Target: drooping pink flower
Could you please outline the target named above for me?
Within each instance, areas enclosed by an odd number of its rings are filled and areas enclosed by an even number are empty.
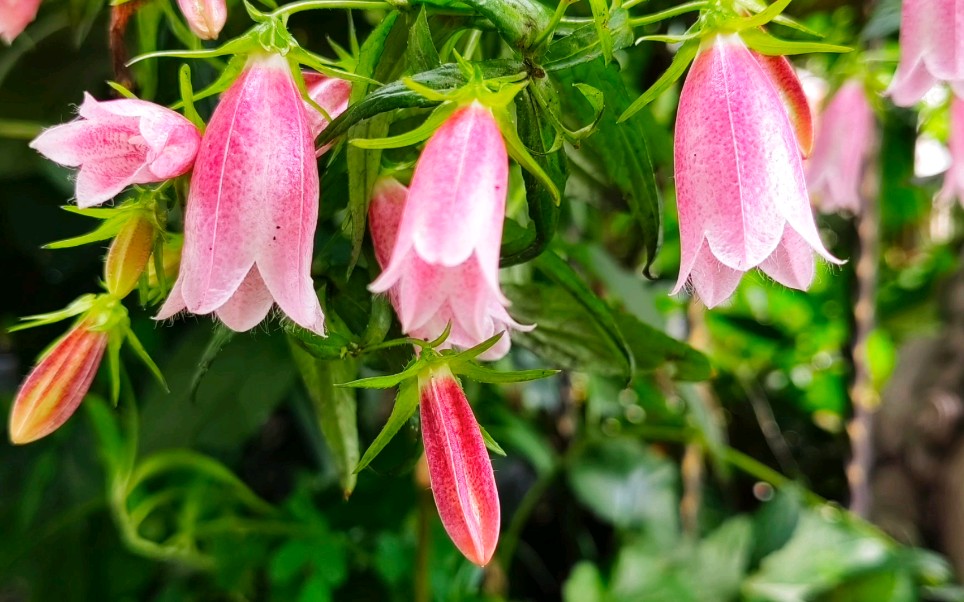
[[[441,520],[449,536],[460,551],[472,562],[480,566],[488,564],[496,548],[500,527],[500,505],[492,465],[477,422],[463,391],[448,366],[435,367],[419,376],[420,408],[423,441],[433,495]]]
[[[196,127],[180,114],[157,104],[136,99],[123,99],[100,102],[86,93],[77,120],[47,129],[31,142],[30,146],[48,158],[64,166],[79,167],[76,184],[77,205],[83,207],[98,205],[112,198],[129,185],[163,181],[186,173],[192,166],[200,144],[200,135]]]
[[[950,131],[948,143],[951,157],[951,165],[945,174],[943,186],[938,194],[938,202],[948,207],[955,198],[964,205],[964,101],[955,95],[951,103],[950,110]]]
[[[845,83],[834,96],[822,114],[812,156],[805,165],[808,187],[819,209],[826,214],[845,210],[855,215],[861,210],[861,186],[866,166],[876,151],[877,141],[875,118],[862,81],[852,80]]]
[[[41,0],[0,0],[0,38],[7,44],[11,44],[16,37],[35,19],[40,5]]]
[[[108,342],[109,335],[107,331],[93,329],[89,320],[83,320],[75,326],[48,351],[30,373],[19,389],[13,404],[8,428],[10,440],[15,444],[26,444],[48,435],[64,424],[72,415],[86,395],[96,374]]]
[[[201,39],[212,40],[216,39],[224,25],[227,17],[227,9],[225,0],[176,0],[191,30]]]
[[[706,305],[711,308],[731,296],[744,272],[758,267],[775,280],[792,288],[807,289],[814,275],[813,250],[835,262],[820,240],[808,200],[798,140],[779,94],[764,69],[737,35],[720,35],[705,41],[683,85],[676,122],[675,163],[682,257],[679,278],[674,294],[689,282]]]
[[[532,328],[517,324],[504,309],[509,303],[502,293],[497,275],[508,177],[508,160],[502,136],[489,110],[475,102],[453,114],[427,144],[419,160],[409,190],[393,179],[380,180],[375,186],[369,217],[376,255],[384,271],[369,287],[374,292],[389,292],[405,333],[427,341],[437,338],[451,321],[452,331],[442,347],[470,348],[501,332],[507,332],[498,343],[479,357],[487,361],[503,357],[510,349],[509,331]]]
[[[352,86],[350,81],[326,76],[318,73],[306,71],[302,73],[308,95],[315,103],[326,111],[331,119],[335,119],[347,109]],[[312,105],[306,103],[312,135],[316,139],[329,123],[328,119]],[[318,157],[331,148],[331,142],[317,151]]]
[[[246,331],[264,320],[274,303],[296,324],[323,335],[324,319],[310,272],[319,198],[319,178],[308,113],[286,60],[278,54],[261,54],[252,56],[241,75],[224,94],[210,120],[197,157],[186,208],[181,268],[173,289],[157,318],[165,319],[185,309],[194,314],[215,313],[230,329]]]
[[[938,82],[948,82],[960,96],[964,93],[964,0],[903,0],[901,10],[900,49],[901,54],[897,71],[887,92],[895,104],[902,106],[910,106],[916,103]]]

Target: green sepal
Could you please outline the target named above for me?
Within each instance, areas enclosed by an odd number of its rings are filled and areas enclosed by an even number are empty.
[[[726,21],[723,25],[724,28],[736,31],[741,31],[760,27],[772,21],[782,14],[783,10],[790,4],[791,0],[778,0],[761,11],[749,17],[737,17]]]
[[[182,101],[183,111],[184,116],[196,126],[203,136],[206,125],[204,121],[198,113],[194,104],[194,94],[191,76],[191,70],[189,64],[182,64],[179,73],[179,84]]]
[[[40,326],[47,325],[75,317],[87,311],[92,308],[97,300],[97,295],[91,294],[86,294],[71,302],[66,308],[56,311],[47,313],[28,316],[20,318],[23,323],[8,328],[7,332],[15,332]]]
[[[816,42],[782,40],[759,29],[744,30],[739,34],[748,47],[762,54],[769,56],[779,56],[814,53],[846,53],[854,50],[849,47]]]
[[[537,369],[514,371],[500,371],[472,362],[466,362],[459,365],[449,364],[454,373],[474,381],[489,384],[502,384],[533,381],[549,377],[559,373],[559,370],[549,369]]]
[[[691,40],[684,43],[678,50],[670,66],[657,81],[625,110],[617,121],[622,122],[628,119],[658,97],[681,77],[698,52],[700,44],[699,40]]]
[[[493,347],[504,336],[509,336],[507,332],[503,331],[496,334],[482,342],[470,348],[460,352],[445,351],[444,354],[445,361],[453,371],[458,369],[462,364],[473,360]]]
[[[348,144],[365,149],[389,149],[400,148],[417,144],[429,138],[459,106],[453,103],[446,103],[437,107],[420,126],[403,134],[382,138],[359,138],[350,140]]]
[[[561,193],[553,180],[545,171],[539,163],[534,159],[525,145],[519,137],[515,123],[508,111],[503,108],[493,108],[493,113],[503,135],[508,153],[521,167],[536,177],[550,193],[556,206],[561,203]]]
[[[413,415],[418,406],[419,400],[419,394],[417,380],[413,378],[401,382],[398,391],[392,411],[384,427],[363,455],[354,471],[356,474],[368,466]]]
[[[166,393],[170,391],[167,383],[161,371],[129,326],[126,329],[126,340],[134,353],[145,365],[153,375],[159,384]]]
[[[481,424],[478,424],[482,438],[487,449],[499,456],[504,457],[508,454],[503,449],[487,431]]]
[[[344,387],[374,389],[384,389],[397,386],[407,380],[415,377],[422,370],[426,367],[425,362],[420,359],[412,362],[401,372],[390,375],[357,379],[349,382],[337,384],[336,387]]]
[[[124,98],[129,99],[138,99],[137,95],[132,91],[122,84],[118,82],[114,81],[106,81],[107,85],[112,89],[119,94]]]

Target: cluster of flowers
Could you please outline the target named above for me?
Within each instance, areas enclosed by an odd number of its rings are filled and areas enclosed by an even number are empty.
[[[184,219],[184,239],[176,281],[157,317],[164,320],[181,313],[214,314],[232,330],[247,331],[263,321],[275,306],[294,323],[324,337],[325,320],[311,275],[320,190],[315,140],[327,123],[348,108],[351,84],[310,72],[300,73],[309,99],[303,98],[292,64],[280,54],[262,52],[250,55],[245,68],[221,98],[202,135],[195,124],[170,109],[134,98],[100,102],[86,95],[76,121],[46,130],[31,145],[57,163],[78,168],[75,197],[80,208],[102,204],[132,185],[163,182],[191,173]],[[682,89],[676,125],[675,164],[682,256],[676,292],[688,284],[710,308],[731,297],[744,273],[756,267],[788,288],[807,289],[814,278],[814,253],[838,263],[821,242],[809,201],[808,184],[825,209],[860,210],[862,173],[875,144],[874,119],[863,84],[853,79],[842,86],[822,116],[812,158],[804,168],[814,140],[811,113],[800,82],[786,58],[764,56],[748,48],[738,34],[715,32],[704,39]],[[429,341],[450,330],[443,347],[469,348],[503,334],[479,359],[496,360],[509,352],[509,332],[530,329],[512,320],[499,284],[499,256],[508,185],[508,158],[504,138],[489,106],[471,99],[458,106],[424,146],[408,187],[390,176],[375,182],[369,212],[369,226],[376,257],[382,271],[369,290],[389,295],[405,334]],[[118,325],[127,323],[120,303],[145,271],[160,226],[141,216],[118,232],[107,259],[106,294],[78,305],[76,325],[45,354],[18,391],[10,422],[11,440],[22,444],[49,434],[67,420],[86,393]],[[424,443],[434,496],[444,525],[459,549],[473,562],[485,566],[494,552],[499,530],[499,504],[490,460],[469,403],[453,373],[442,363],[418,375]],[[899,104],[914,104],[938,80],[964,87],[964,36],[940,35],[964,18],[956,0],[904,0],[903,59],[889,94]],[[225,20],[224,0],[178,0],[196,35],[216,38]],[[0,0],[0,34],[9,42],[34,18],[39,1]],[[949,174],[946,188],[960,190],[964,177]],[[956,131],[951,143],[956,155],[964,148],[964,137]],[[964,110],[955,100],[955,121]],[[839,143],[843,131],[851,142]]]

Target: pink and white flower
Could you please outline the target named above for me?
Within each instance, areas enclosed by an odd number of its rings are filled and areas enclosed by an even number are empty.
[[[164,181],[182,175],[191,169],[200,144],[200,134],[195,126],[180,114],[157,104],[137,99],[122,99],[101,102],[86,94],[77,120],[47,129],[31,142],[30,146],[48,158],[62,165],[79,168],[76,183],[77,205],[83,208],[101,204],[114,197],[130,185]]]
[[[319,199],[319,181],[310,118],[287,61],[278,54],[252,55],[241,75],[224,94],[208,124],[196,162],[187,203],[181,268],[172,292],[157,317],[165,319],[185,309],[194,314],[214,313],[230,328],[243,332],[262,322],[275,303],[295,324],[324,335],[324,319],[310,274]]]
[[[16,37],[35,19],[40,6],[41,0],[0,0],[0,38],[7,44],[11,44]]]
[[[227,15],[227,9],[225,0],[176,0],[190,28],[200,39],[213,40],[217,38],[226,21]]]
[[[489,563],[497,545],[500,528],[500,504],[493,469],[480,429],[463,391],[446,364],[432,368],[419,376],[420,413],[425,454],[434,499],[443,525],[456,547],[472,562],[481,567]]]
[[[955,96],[951,102],[950,111],[950,133],[948,143],[951,159],[950,166],[945,174],[943,186],[938,194],[938,202],[944,206],[950,206],[955,198],[964,205],[964,101]]]
[[[822,114],[813,154],[805,164],[808,186],[813,199],[821,211],[825,214],[844,210],[857,215],[861,206],[861,187],[866,167],[877,150],[876,120],[863,83],[855,79],[845,83],[833,97]]]
[[[813,250],[833,262],[837,262],[822,245],[810,207],[801,160],[801,148],[784,104],[767,71],[737,35],[720,35],[705,41],[683,85],[676,124],[675,161],[682,258],[676,293],[689,283],[709,308],[719,304],[731,296],[744,272],[757,267],[777,281],[791,288],[806,289],[814,277]]]
[[[913,106],[938,82],[948,82],[958,95],[964,95],[964,0],[903,0],[901,8],[900,50],[901,54],[896,73],[887,92],[895,104],[902,106]]]
[[[350,81],[326,76],[318,73],[305,71],[302,74],[307,92],[312,101],[325,110],[331,119],[335,119],[347,109],[352,86]],[[313,139],[320,135],[329,123],[328,119],[311,104],[306,104]],[[331,144],[327,144],[317,151],[318,157],[330,149]]]

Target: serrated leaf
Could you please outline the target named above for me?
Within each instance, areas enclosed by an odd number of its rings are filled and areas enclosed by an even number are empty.
[[[392,412],[382,430],[366,451],[355,470],[356,474],[369,465],[414,413],[418,406],[419,400],[419,393],[416,379],[407,379],[400,384]]]
[[[488,19],[506,42],[513,48],[517,50],[524,50],[530,48],[550,25],[553,13],[544,5],[536,0],[463,0],[463,2]]]

